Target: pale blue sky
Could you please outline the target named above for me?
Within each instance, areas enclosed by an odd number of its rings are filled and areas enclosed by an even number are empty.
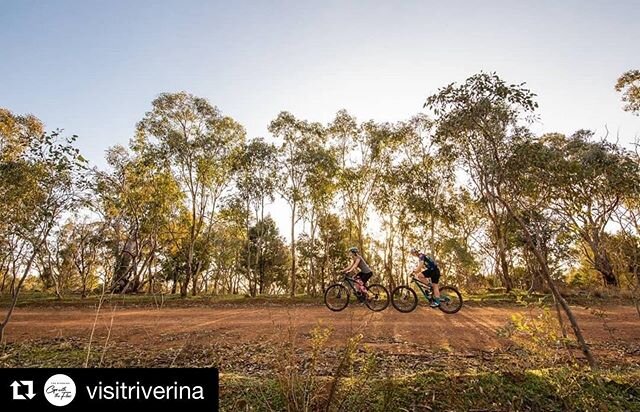
[[[539,96],[541,122],[535,130],[570,133],[581,127],[604,132],[605,125],[625,143],[640,135],[640,119],[622,111],[619,95],[612,88],[621,72],[640,67],[640,1],[386,1],[226,1],[64,1],[0,0],[0,105],[18,113],[32,113],[44,120],[49,129],[60,127],[80,136],[79,146],[93,164],[104,165],[104,149],[116,143],[127,144],[136,123],[150,107],[151,100],[160,92],[185,90],[206,98],[244,125],[250,137],[267,135],[266,127],[279,111],[288,110],[303,118],[325,122],[344,107],[360,119],[399,120],[420,112],[424,98],[449,82],[460,81],[481,70],[495,71],[509,82],[526,82]]]

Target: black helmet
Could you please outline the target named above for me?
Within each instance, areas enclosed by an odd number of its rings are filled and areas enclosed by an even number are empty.
[[[356,255],[359,251],[357,247],[351,247],[349,250],[349,252],[354,253],[356,253]]]

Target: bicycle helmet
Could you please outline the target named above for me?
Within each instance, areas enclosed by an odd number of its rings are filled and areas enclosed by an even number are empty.
[[[351,247],[349,250],[349,252],[354,253],[356,253],[356,255],[359,251],[357,247]]]

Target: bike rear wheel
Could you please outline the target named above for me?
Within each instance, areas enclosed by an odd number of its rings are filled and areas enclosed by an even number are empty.
[[[379,284],[374,284],[367,287],[370,297],[367,298],[365,303],[370,310],[375,311],[381,311],[387,308],[389,304],[389,293],[385,287]]]
[[[439,309],[445,313],[450,314],[456,313],[462,308],[463,302],[462,296],[460,292],[455,288],[451,286],[445,286],[440,288],[440,302]]]
[[[401,312],[406,313],[413,311],[417,306],[418,302],[418,298],[416,293],[413,289],[405,285],[396,287],[392,292],[391,297],[391,302],[395,309]]]
[[[347,307],[349,303],[350,297],[350,293],[344,285],[340,284],[335,284],[328,287],[325,292],[324,296],[324,300],[325,304],[330,310],[335,311],[341,311]]]

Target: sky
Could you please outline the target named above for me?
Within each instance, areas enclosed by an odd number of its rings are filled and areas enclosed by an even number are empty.
[[[79,136],[78,147],[93,164],[104,167],[104,150],[115,144],[127,144],[136,126],[158,93],[184,90],[205,98],[245,126],[249,137],[268,136],[267,125],[282,109],[309,120],[327,122],[343,107],[361,120],[395,121],[409,118],[419,112],[426,97],[451,82],[461,82],[478,71],[495,72],[509,82],[523,82],[538,95],[540,120],[533,131],[571,133],[578,129],[591,129],[627,145],[640,135],[640,118],[623,111],[620,97],[613,87],[618,76],[629,69],[640,67],[640,1],[444,1],[252,1],[66,1],[0,0],[0,106],[19,114],[32,113],[44,121],[48,129],[60,128]]]

